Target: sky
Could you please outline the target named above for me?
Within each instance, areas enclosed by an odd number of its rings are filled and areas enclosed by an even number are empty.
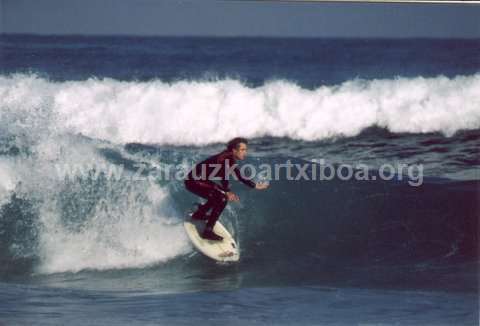
[[[64,34],[107,35],[217,36],[305,37],[378,37],[399,38],[419,37],[452,38],[480,38],[480,4],[389,4],[367,3],[301,3],[268,1],[264,2],[250,1],[206,0],[11,0],[0,0],[0,33]]]

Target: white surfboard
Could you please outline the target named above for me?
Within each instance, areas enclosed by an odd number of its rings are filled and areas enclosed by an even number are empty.
[[[200,235],[203,231],[205,227],[205,221],[195,220],[190,218],[184,222],[184,227],[186,232],[196,249],[205,255],[215,260],[223,262],[234,262],[239,260],[239,253],[237,244],[226,228],[218,221],[216,223],[213,230],[215,233],[223,237],[223,241],[215,241],[202,238]]]

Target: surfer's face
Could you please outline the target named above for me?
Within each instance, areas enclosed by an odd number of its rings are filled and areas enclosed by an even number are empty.
[[[240,143],[235,150],[234,148],[233,150],[233,154],[236,160],[242,160],[246,157],[247,153],[247,145],[244,143]]]

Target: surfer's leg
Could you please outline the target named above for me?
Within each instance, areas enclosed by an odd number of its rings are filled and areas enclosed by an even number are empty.
[[[198,208],[192,215],[192,217],[196,216],[196,218],[202,219],[202,217],[206,216],[207,212],[214,206],[215,198],[214,200],[212,194],[216,192],[214,185],[208,182],[203,181],[191,180],[186,180],[185,183],[186,188],[191,192],[207,200],[207,202],[198,206]]]
[[[211,196],[213,204],[212,212],[211,213],[206,224],[206,226],[202,234],[202,238],[218,241],[224,240],[223,237],[217,234],[213,230],[215,224],[223,210],[226,206],[227,200],[224,195],[216,191],[217,192],[212,192]]]
[[[213,206],[212,211],[208,219],[207,224],[206,223],[207,228],[213,228],[215,224],[222,212],[225,208],[227,204],[227,200],[223,194],[217,193],[213,193],[212,196],[212,204]]]

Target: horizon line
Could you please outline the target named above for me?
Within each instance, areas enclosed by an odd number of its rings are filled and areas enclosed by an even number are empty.
[[[454,37],[450,36],[367,36],[312,36],[288,35],[284,36],[278,35],[209,35],[181,34],[176,35],[158,34],[138,34],[134,33],[130,34],[122,33],[115,34],[93,33],[43,33],[21,32],[0,32],[0,36],[23,36],[46,37],[122,37],[169,38],[258,38],[281,39],[366,39],[387,40],[396,39],[400,40],[415,39],[426,39],[449,40],[480,40],[480,36],[475,36],[471,37],[465,36]],[[224,1],[238,1],[236,0],[221,0]],[[351,1],[349,0],[339,0],[342,1]],[[250,0],[253,1],[260,1],[258,0]]]

